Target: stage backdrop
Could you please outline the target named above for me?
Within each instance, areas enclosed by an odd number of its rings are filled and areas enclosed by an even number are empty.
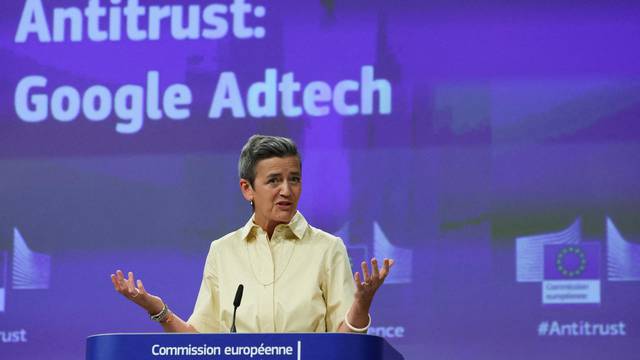
[[[237,161],[242,144],[254,133],[288,136],[297,141],[303,156],[304,189],[299,207],[311,224],[342,237],[354,263],[373,257],[393,257],[398,263],[375,299],[370,332],[387,338],[409,359],[637,359],[640,336],[640,45],[640,7],[637,2],[427,1],[97,0],[20,0],[0,2],[0,357],[4,359],[82,359],[85,337],[94,333],[159,331],[143,311],[114,292],[109,276],[116,268],[134,272],[185,319],[192,312],[209,243],[246,223],[251,211],[238,190]]]

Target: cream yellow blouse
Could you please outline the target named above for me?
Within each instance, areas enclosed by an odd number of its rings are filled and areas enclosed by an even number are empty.
[[[265,232],[250,219],[245,226],[217,240],[212,242],[205,264],[203,278],[193,313],[187,322],[201,332],[229,332],[233,314],[233,302],[238,284],[244,284],[244,293],[236,317],[237,332],[336,332],[352,303],[355,289],[346,249],[341,239],[309,225],[303,216],[298,211],[289,224],[277,225],[270,242]]]

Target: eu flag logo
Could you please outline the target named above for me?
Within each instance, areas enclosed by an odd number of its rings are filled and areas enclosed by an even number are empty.
[[[548,245],[544,247],[544,280],[568,280],[591,279],[600,279],[600,242],[584,242],[586,243],[575,244],[567,245],[569,244]]]
[[[586,242],[575,244],[561,244],[545,245],[544,250],[544,278],[542,286],[542,298],[543,304],[599,304],[601,300],[600,271],[600,242]]]

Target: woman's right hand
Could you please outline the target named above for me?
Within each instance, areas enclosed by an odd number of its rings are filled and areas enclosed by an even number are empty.
[[[126,298],[142,307],[150,314],[156,314],[162,311],[164,304],[161,298],[151,294],[146,291],[141,280],[134,281],[134,276],[132,272],[128,272],[128,278],[125,279],[123,272],[121,270],[117,270],[115,274],[111,274],[111,279],[115,289],[118,292]]]

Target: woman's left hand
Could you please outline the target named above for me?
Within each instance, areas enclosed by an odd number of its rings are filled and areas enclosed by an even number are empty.
[[[385,279],[388,275],[394,263],[393,259],[384,259],[382,268],[379,268],[377,258],[371,258],[371,274],[369,271],[369,267],[366,261],[361,262],[362,273],[362,277],[359,272],[354,273],[354,278],[356,285],[356,289],[355,300],[361,302],[368,307],[371,303],[375,294],[379,287],[383,284]]]

